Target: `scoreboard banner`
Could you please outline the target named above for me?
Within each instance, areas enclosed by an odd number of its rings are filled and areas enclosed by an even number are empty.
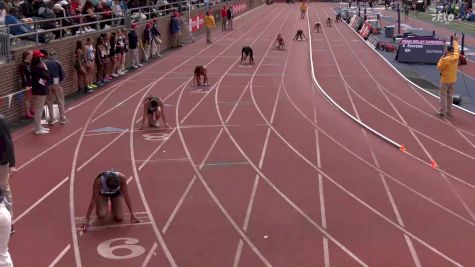
[[[246,10],[247,6],[246,3],[240,3],[232,5],[234,14],[240,13]]]
[[[443,40],[436,39],[424,37],[422,38],[415,38],[414,37],[410,38],[402,39],[395,59],[399,62],[412,63],[416,63],[437,64],[438,60],[443,56],[445,47],[445,41]]]
[[[204,16],[202,15],[196,15],[198,16],[190,17],[189,22],[189,28],[190,32],[195,32],[199,30],[199,29],[204,27]]]
[[[361,36],[365,39],[367,39],[370,33],[371,33],[372,25],[370,23],[366,22],[365,21],[362,27],[359,32],[360,36]]]
[[[355,15],[353,15],[350,21],[350,26],[356,31],[358,30],[362,22],[362,19],[359,17]]]

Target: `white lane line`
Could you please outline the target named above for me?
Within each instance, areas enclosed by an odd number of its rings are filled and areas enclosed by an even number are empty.
[[[244,151],[236,140],[230,132],[228,128],[224,126],[224,129],[232,141],[243,156],[251,165],[261,178],[265,180],[268,185],[299,213],[311,224],[323,234],[325,235],[333,242],[349,255],[362,265],[368,266],[332,236],[324,229],[311,218],[294,203],[281,191],[271,182],[257,166],[253,163],[249,157]],[[286,140],[282,138],[269,122],[262,112],[259,108],[256,101],[255,97],[253,91],[252,79],[250,85],[251,92],[251,96],[253,100],[254,104],[260,115],[263,119],[274,132],[285,142]],[[218,108],[218,116],[223,123],[222,115]],[[292,146],[289,144],[287,145],[290,147]]]
[[[71,167],[69,195],[70,218],[72,237],[72,241],[74,252],[76,267],[82,267],[82,264],[79,247],[75,221],[75,207],[74,188],[74,184],[76,176],[76,167],[80,148],[88,125],[90,125],[93,116],[105,101],[114,93],[116,89],[109,92],[96,106],[92,111],[85,122],[83,127],[78,141],[74,150],[74,154]],[[83,233],[82,231],[79,233]]]
[[[166,223],[162,230],[163,233],[165,233],[171,224],[182,204],[193,184],[197,178],[196,175],[194,175],[180,199]],[[215,146],[217,141],[222,133],[222,129],[221,129],[214,141],[211,147],[212,148]],[[204,164],[209,156],[212,150],[213,149],[210,149],[203,159],[201,164]],[[156,149],[149,158],[150,159],[159,149],[166,141],[160,144],[159,148]],[[139,169],[139,170],[145,166],[147,162],[147,161],[143,162]],[[209,94],[206,94],[195,106],[195,107],[201,103],[201,100],[202,100]],[[194,109],[194,108],[186,114],[185,117],[191,114],[191,113]],[[255,27],[251,27],[246,33],[252,29]],[[139,106],[137,106],[136,111],[137,114],[138,110]],[[194,78],[192,76],[188,81],[189,83],[189,81]],[[233,112],[229,113],[229,117],[231,116]],[[209,62],[211,63],[215,60],[214,59]],[[178,108],[177,107],[176,112],[178,112]],[[175,132],[176,128],[172,131]],[[185,87],[185,84],[182,86]],[[226,51],[225,49],[223,52]],[[171,132],[170,137],[172,134]],[[166,139],[169,140],[170,138]],[[185,89],[184,87],[183,90]]]
[[[166,244],[163,238],[152,214],[149,206],[146,200],[141,183],[139,177],[138,171],[135,160],[134,142],[133,141],[134,135],[132,130],[130,136],[130,145],[131,161],[135,178],[136,183],[145,208],[151,217],[151,221],[153,222],[152,226],[156,236],[167,258],[172,266],[177,266],[177,265]],[[131,127],[129,128],[134,129],[134,125],[135,123],[134,118],[136,118],[141,102],[139,102],[135,109],[133,117],[131,121]],[[249,28],[249,29],[246,33],[252,30],[256,26],[254,26]],[[202,50],[203,51],[213,46],[211,45]],[[145,92],[144,95],[148,93],[151,88]],[[172,71],[185,63],[183,63],[174,69],[170,71]],[[186,82],[190,82],[189,81],[194,78],[192,77]],[[182,95],[183,91],[182,89],[180,96]],[[176,109],[178,110],[178,105]],[[179,121],[177,119],[177,124]],[[192,60],[190,59],[186,61]]]
[[[250,164],[247,162],[224,162],[220,163],[210,163],[204,164],[203,167],[214,166],[221,166],[232,165],[230,166],[235,165],[245,165]],[[201,167],[202,165],[196,165],[196,167]]]
[[[405,226],[401,217],[397,206],[392,195],[391,191],[387,185],[386,180],[384,176],[381,172],[377,172],[383,184],[386,194],[387,195],[394,213],[395,213],[399,224],[403,227]],[[333,56],[333,59],[340,74],[340,77],[344,83],[344,85],[351,103],[353,103],[353,98],[349,92],[350,89],[353,93],[357,93],[347,82],[340,68],[340,65],[337,60],[332,46],[328,40],[328,37],[325,30],[323,28],[323,33]],[[404,233],[405,240],[414,262],[417,267],[420,267],[420,261],[413,244],[411,239],[407,237]],[[373,146],[370,144],[369,137],[366,130],[361,127],[362,134],[365,138],[366,142],[371,154],[374,163],[377,168],[380,169],[379,162],[374,152]],[[383,95],[388,103],[396,113],[405,125],[407,123],[391,101],[387,97],[380,89],[380,91]],[[409,130],[411,134],[419,144],[429,158],[432,159],[428,152],[417,137],[413,132]],[[361,120],[355,105],[353,105],[353,110],[357,116],[358,120]],[[379,89],[379,83],[372,76],[372,80],[376,83]],[[344,37],[342,33],[341,33],[337,27],[337,30],[342,37]],[[350,45],[345,38],[343,38],[348,46]],[[358,59],[361,65],[363,64],[359,58]],[[350,48],[354,55],[354,50],[350,47]],[[366,66],[363,66],[368,73]],[[320,19],[318,12],[317,15]]]
[[[442,120],[441,120],[432,115],[434,114],[428,114],[422,110],[417,107],[413,106],[408,103],[411,107],[415,109],[421,113],[426,114],[432,119],[435,119],[441,121],[450,127],[454,128],[461,137],[473,148],[475,148],[475,144],[466,137],[465,134],[467,134],[473,137],[475,134],[463,129],[459,128],[446,118]],[[429,102],[429,100],[422,95],[420,91],[416,89],[411,85],[409,85],[413,90],[427,105],[430,108],[435,112],[438,112],[438,108],[433,105],[433,104]]]
[[[418,144],[430,161],[434,159],[431,154],[419,138],[414,132],[413,128],[409,126],[405,118],[401,115],[399,111],[388,97],[384,92],[385,87],[380,84],[367,68],[366,66],[354,49],[351,46],[344,37],[345,42],[354,56],[355,56],[360,64],[371,78],[376,85],[378,89],[388,103],[400,119],[393,118],[398,122],[400,122],[407,127],[411,135]],[[449,185],[452,191],[469,215],[471,216],[472,220],[475,220],[475,216],[470,208],[459,194],[453,187],[451,183],[443,173],[439,173]],[[369,104],[371,104],[358,94],[348,83],[340,71],[341,78],[351,91],[360,97],[364,101]],[[342,37],[343,37],[343,33],[337,28],[337,30]],[[337,64],[337,68],[340,69],[337,61],[334,56],[335,63]],[[376,159],[376,167],[380,167]],[[415,258],[415,262],[416,264],[420,261]],[[329,42],[328,44],[333,52],[333,50]],[[326,37],[326,34],[324,29],[324,33]],[[393,117],[388,115],[386,116]],[[422,135],[426,136],[425,134]],[[372,147],[369,148],[372,149]]]
[[[67,177],[63,179],[63,180],[50,190],[33,204],[27,209],[13,220],[12,224],[14,224],[16,223],[26,215],[33,209],[37,206],[44,200],[60,187],[62,185],[67,181],[68,181],[69,177]]]
[[[102,148],[97,152],[93,155],[85,162],[80,166],[78,167],[77,172],[78,172],[88,164],[92,161],[99,155],[108,148],[114,143],[121,137],[126,133],[128,132],[128,129],[126,129],[126,130],[122,132],[111,141]]]
[[[49,267],[53,267],[56,266],[56,265],[69,250],[70,248],[70,244],[68,244],[60,253],[53,261],[49,266]]]
[[[82,130],[82,127],[80,128],[69,135],[53,145],[46,149],[42,152],[37,155],[17,168],[17,171],[19,171],[34,161],[50,151],[58,146],[73,136],[81,130]]]
[[[219,201],[217,197],[214,194],[211,189],[202,176],[199,169],[194,165],[193,166],[196,174],[209,194],[220,209],[224,215],[236,230],[241,236],[241,240],[243,239],[261,260],[265,264],[268,266],[271,266],[271,264],[262,254],[259,250],[252,242],[247,236],[245,232],[243,232]],[[186,145],[183,135],[180,130],[180,126],[178,123],[177,128],[185,151],[192,162],[193,162],[191,155]],[[228,69],[224,75],[219,80],[218,84],[220,84],[228,71],[237,63],[239,59],[237,59]],[[178,122],[178,106],[183,94],[183,90],[180,95],[178,100],[176,116]],[[278,16],[277,16],[267,25],[266,29],[271,25]],[[215,103],[217,103],[217,90],[215,96]],[[222,122],[223,124],[222,116],[223,115],[219,114]],[[218,106],[219,105],[215,104],[216,108],[219,110]],[[263,32],[257,37],[259,38]],[[253,43],[254,43],[258,40],[256,39]],[[283,21],[281,25],[282,26],[284,21]],[[287,16],[291,13],[288,13],[287,15]],[[236,103],[235,107],[238,105]]]
[[[149,160],[151,159],[145,160],[136,160],[136,162],[154,162],[158,163],[165,162],[188,162],[189,159],[187,158],[168,158],[170,159],[165,158],[167,159],[163,159]]]
[[[155,241],[151,249],[147,255],[142,265],[141,266],[141,267],[145,267],[148,266],[149,263],[153,254],[154,255],[156,254],[155,251],[157,247],[157,243]]]

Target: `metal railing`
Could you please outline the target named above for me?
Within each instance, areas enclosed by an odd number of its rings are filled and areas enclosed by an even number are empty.
[[[10,61],[11,48],[32,45],[37,45],[41,43],[47,43],[54,40],[60,40],[68,37],[95,32],[107,31],[116,28],[123,27],[130,28],[132,22],[145,22],[151,19],[168,16],[175,10],[188,15],[188,19],[191,10],[210,7],[220,3],[228,2],[233,0],[210,0],[205,2],[205,0],[190,0],[186,1],[179,1],[172,3],[163,2],[157,5],[133,8],[120,11],[116,11],[96,12],[92,15],[87,14],[68,16],[63,12],[64,17],[59,17],[52,19],[31,20],[27,22],[0,26],[0,60]],[[11,33],[19,30],[26,33],[13,35]],[[184,20],[184,26],[187,26],[188,20]]]

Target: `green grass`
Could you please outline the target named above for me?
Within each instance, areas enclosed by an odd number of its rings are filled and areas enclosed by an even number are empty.
[[[434,24],[440,27],[443,27],[451,29],[455,31],[456,32],[463,32],[468,35],[475,37],[475,23],[473,22],[465,22],[463,23],[458,21],[454,21],[447,23],[449,24],[441,23],[436,23],[432,21],[433,16],[430,15],[430,13],[423,12],[419,12],[418,16],[416,17],[414,13],[410,13],[410,17],[414,18]]]

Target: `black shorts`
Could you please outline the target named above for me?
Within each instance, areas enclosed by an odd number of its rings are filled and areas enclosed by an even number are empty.
[[[119,191],[113,194],[100,194],[101,196],[108,197],[110,199],[111,199],[121,196],[121,192]]]

